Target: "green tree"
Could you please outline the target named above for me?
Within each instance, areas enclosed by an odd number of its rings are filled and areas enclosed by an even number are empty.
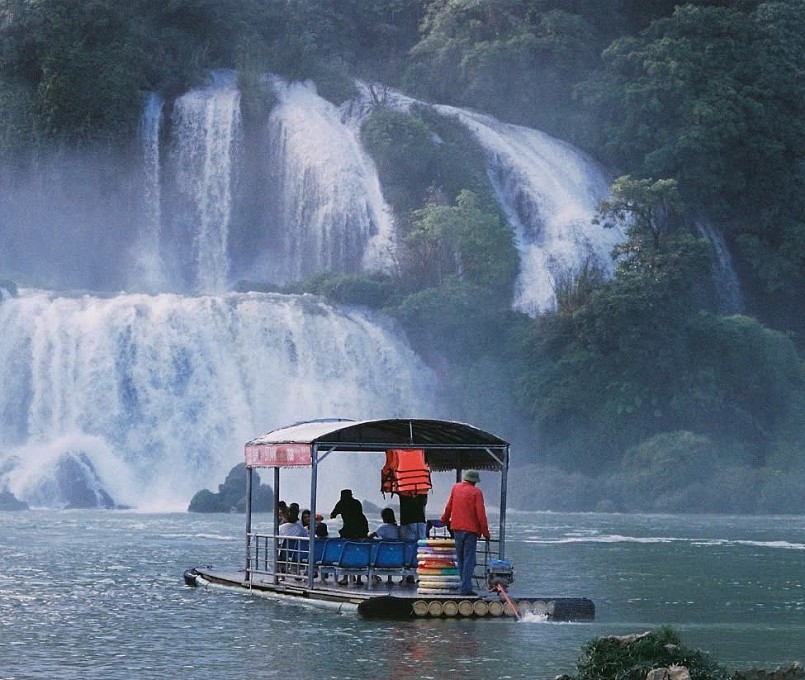
[[[430,203],[415,213],[413,226],[406,236],[407,264],[415,279],[421,283],[439,285],[450,277],[458,277],[476,286],[502,294],[511,289],[518,263],[511,230],[497,210],[489,206],[483,206],[475,193],[465,190],[460,193],[454,206]]]
[[[615,460],[628,448],[664,432],[683,430],[711,437],[716,449],[731,457],[721,463],[765,465],[779,433],[799,412],[804,382],[801,362],[791,339],[745,316],[721,317],[705,310],[696,283],[707,275],[709,260],[704,242],[692,235],[675,182],[623,178],[613,184],[612,198],[601,203],[600,222],[618,221],[626,227],[627,239],[616,251],[618,262],[614,279],[591,289],[587,282],[579,299],[534,322],[534,332],[525,349],[530,356],[521,388],[542,428],[543,440],[555,459],[574,460],[578,465],[601,466]],[[780,441],[780,456],[790,456]],[[646,444],[645,455],[655,448],[655,443]]]
[[[384,188],[384,194],[397,213],[402,215],[422,205],[428,188],[436,180],[433,172],[438,152],[430,128],[419,116],[406,114],[387,107],[377,107],[362,125],[361,138],[367,150],[374,160]]]
[[[578,464],[600,465],[621,454],[625,447],[673,423],[668,408],[671,398],[668,388],[690,359],[685,338],[685,319],[699,307],[694,283],[708,271],[708,255],[704,243],[692,235],[682,213],[682,203],[674,181],[635,180],[625,176],[614,182],[611,199],[600,204],[600,219],[604,224],[618,222],[625,227],[627,238],[615,251],[618,263],[613,280],[595,287],[596,279],[587,272],[583,298],[535,322],[535,335],[529,346],[531,370],[524,375],[522,389],[542,427],[544,436],[560,458],[569,457],[572,450]]]
[[[790,337],[765,327],[756,320],[745,316],[723,317],[702,313],[691,319],[688,325],[688,343],[691,349],[689,365],[676,378],[673,406],[676,418],[703,432],[708,432],[722,441],[731,441],[750,446],[753,465],[765,465],[781,424],[787,429],[792,425],[792,416],[801,412],[798,406],[805,383],[801,360]]]
[[[411,51],[412,56],[405,83],[414,91],[441,102],[480,108],[508,121],[535,126],[571,137],[579,108],[573,104],[573,85],[583,71],[597,62],[603,39],[596,26],[577,13],[549,6],[539,7],[521,0],[450,0],[430,4],[422,24],[422,39]]]
[[[80,144],[102,141],[128,142],[139,119],[141,90],[161,89],[169,94],[182,89],[205,73],[210,67],[227,65],[224,52],[229,46],[228,39],[240,18],[241,1],[225,12],[213,0],[173,0],[169,3],[141,0],[134,3],[119,3],[108,0],[12,0],[0,6],[0,79],[10,86],[30,88],[36,93],[30,107],[34,130],[46,140]]]
[[[752,6],[679,6],[671,17],[657,20],[640,35],[618,39],[604,52],[605,74],[598,88],[586,88],[587,97],[595,92],[595,109],[601,122],[598,148],[612,162],[638,175],[675,178],[684,197],[718,218],[730,237],[740,244],[742,254],[766,289],[802,298],[805,249],[803,150],[805,146],[805,92],[801,74],[805,68],[805,6],[797,0],[780,0]]]
[[[586,347],[602,354],[620,353],[641,370],[647,365],[656,365],[657,347],[663,347],[662,336],[667,333],[675,333],[679,319],[698,307],[696,282],[709,272],[709,258],[706,242],[694,236],[684,216],[676,182],[672,180],[643,180],[621,177],[612,185],[612,199],[603,201],[599,208],[599,221],[606,225],[616,222],[625,227],[627,238],[614,251],[617,262],[616,274],[612,282],[593,295],[590,303],[576,315],[578,336]]]

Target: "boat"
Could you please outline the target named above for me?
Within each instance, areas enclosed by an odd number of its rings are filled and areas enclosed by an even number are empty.
[[[583,621],[595,618],[595,605],[588,597],[565,597],[509,592],[514,580],[514,567],[506,558],[506,494],[510,452],[509,442],[471,425],[447,420],[405,418],[362,420],[334,418],[301,422],[275,429],[244,444],[244,458],[247,471],[246,498],[245,562],[239,568],[191,567],[182,574],[187,586],[222,587],[270,598],[281,598],[355,613],[364,618],[484,618],[537,616],[556,621]],[[290,538],[279,534],[277,503],[280,496],[282,470],[307,469],[310,475],[310,518],[316,518],[319,478],[325,459],[330,466],[344,453],[367,457],[367,464],[386,454],[382,478],[386,489],[397,456],[413,455],[425,464],[427,473],[454,473],[458,482],[466,469],[495,472],[499,479],[499,520],[497,528],[490,526],[491,542],[480,541],[475,576],[477,595],[459,595],[451,536],[439,520],[428,521],[427,536],[409,541],[354,540],[332,537],[322,538],[311,532]],[[252,494],[255,469],[272,469],[275,504],[273,532],[267,533],[253,531]],[[417,472],[418,484],[422,483],[421,470]]]

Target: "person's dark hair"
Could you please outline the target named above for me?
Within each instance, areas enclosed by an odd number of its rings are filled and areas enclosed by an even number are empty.
[[[287,518],[288,516],[288,521],[292,523],[296,523],[299,519],[299,514],[298,509],[292,506],[288,508]]]
[[[381,518],[384,523],[396,524],[396,520],[394,512],[392,508],[386,507],[381,512]]]

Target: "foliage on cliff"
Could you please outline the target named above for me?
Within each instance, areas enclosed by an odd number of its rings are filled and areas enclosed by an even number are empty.
[[[423,99],[474,108],[555,134],[584,148],[623,174],[600,213],[602,228],[613,219],[628,227],[628,240],[615,253],[619,268],[610,282],[590,265],[557,285],[558,310],[534,320],[510,312],[510,292],[517,265],[512,233],[495,206],[479,151],[461,127],[423,107],[404,114],[378,106],[363,126],[363,143],[377,164],[383,188],[403,227],[402,277],[395,281],[325,274],[304,285],[338,300],[383,307],[403,321],[416,347],[442,370],[450,393],[471,395],[462,406],[468,419],[502,430],[517,442],[538,442],[542,463],[562,467],[567,475],[592,470],[610,473],[609,501],[626,504],[630,464],[643,467],[653,451],[657,470],[669,459],[684,467],[680,444],[697,442],[716,459],[710,479],[743,494],[761,474],[765,480],[801,478],[805,467],[805,381],[800,350],[805,323],[805,7],[801,0],[693,0],[606,0],[589,4],[565,0],[339,0],[231,0],[133,0],[0,0],[0,155],[4,162],[27,163],[33,152],[101,144],[125,147],[134,138],[143,91],[159,90],[169,97],[203,80],[211,69],[238,69],[248,125],[264,116],[270,104],[260,87],[262,72],[315,81],[320,94],[338,103],[352,95],[354,76],[399,87]],[[691,216],[704,216],[726,235],[747,292],[745,316],[722,316],[711,300],[710,263]]]

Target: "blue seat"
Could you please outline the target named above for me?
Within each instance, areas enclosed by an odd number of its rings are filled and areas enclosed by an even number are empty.
[[[404,562],[406,569],[416,569],[418,560],[417,555],[417,541],[405,541],[405,560]]]
[[[314,554],[314,564],[318,564],[322,559],[324,555],[325,550],[325,546],[328,539],[316,539],[315,543]]]
[[[380,574],[397,575],[401,575],[405,562],[405,555],[406,543],[399,541],[376,541],[376,546],[370,567],[369,574],[370,584],[372,581],[372,577]]]
[[[341,557],[341,553],[345,542],[343,539],[335,538],[328,538],[316,542],[316,552],[319,553],[319,546],[321,546],[321,557],[317,559],[315,563],[319,572],[322,577],[329,573],[335,574],[337,565]]]
[[[336,571],[343,575],[368,576],[371,562],[372,542],[368,541],[345,541],[342,548],[340,558],[336,566]]]
[[[379,541],[375,557],[372,564],[372,569],[379,569],[388,570],[392,569],[397,570],[401,569],[405,563],[405,543],[397,541]]]

